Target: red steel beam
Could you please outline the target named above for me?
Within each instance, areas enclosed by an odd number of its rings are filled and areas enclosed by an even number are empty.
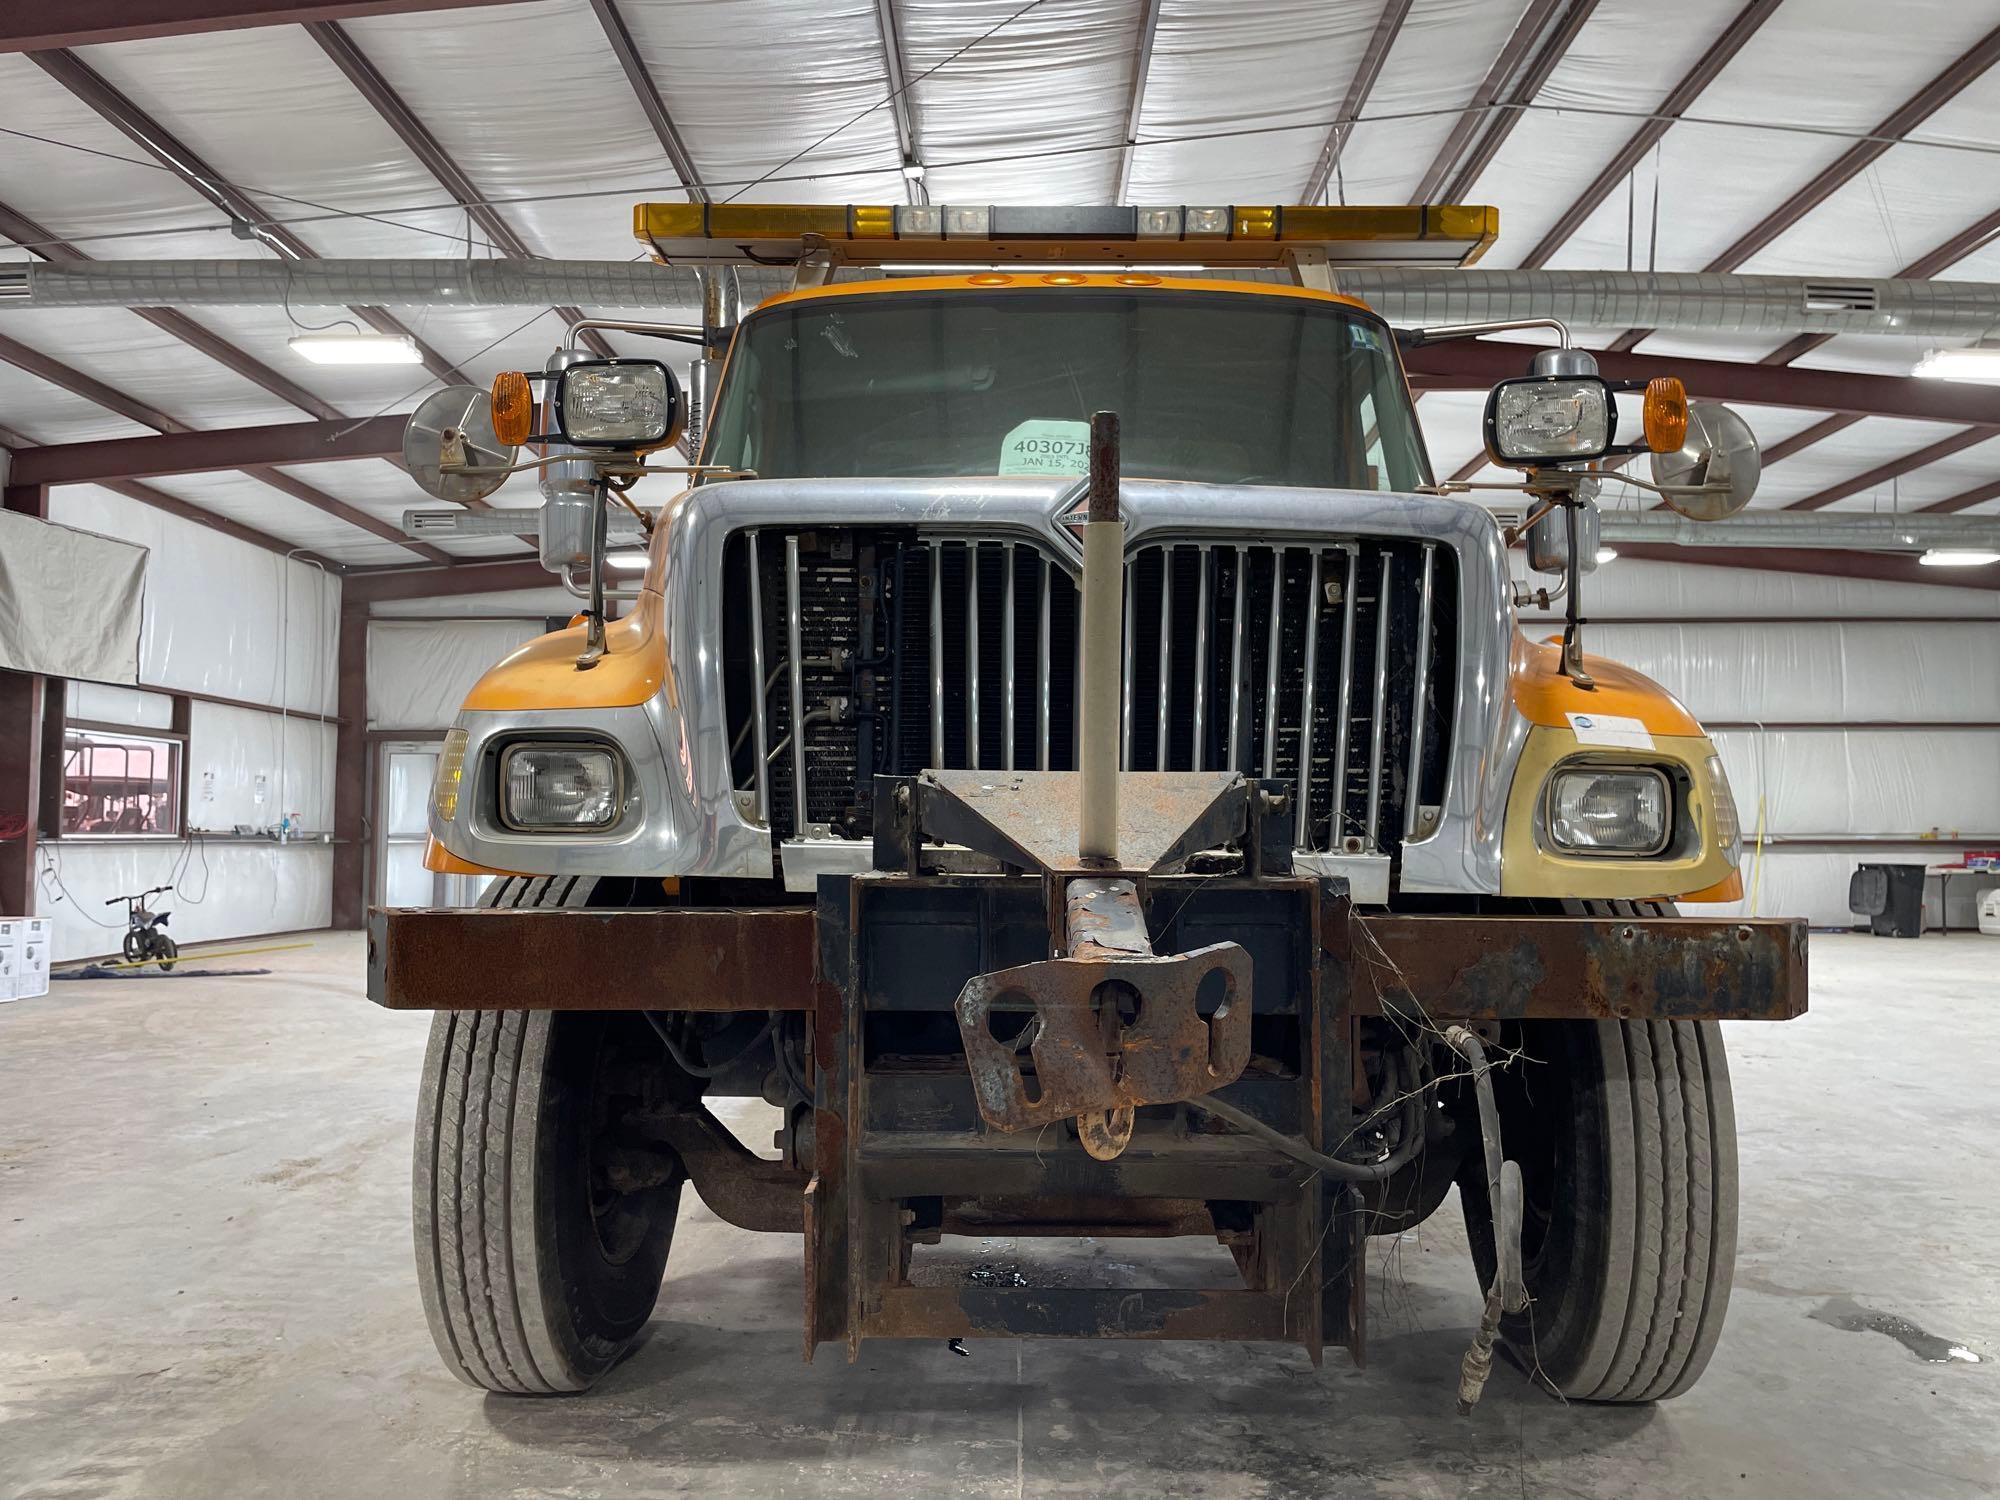
[[[25,447],[15,454],[14,470],[18,483],[101,483],[109,479],[154,477],[274,464],[292,465],[362,458],[399,457],[406,416],[388,415],[359,420],[285,423],[198,431],[180,429],[166,435]]]
[[[1420,181],[1411,202],[1462,201],[1518,123],[1522,110],[1503,106],[1531,103],[1595,8],[1598,0],[1531,0],[1501,52]]]
[[[2000,387],[1953,382],[1918,381],[1903,377],[1603,351],[1593,351],[1606,378],[1646,380],[1667,374],[1681,378],[1692,395],[1755,405],[1782,405],[1862,416],[1880,415],[2000,429]],[[1525,374],[1533,349],[1527,345],[1462,339],[1406,350],[1403,360],[1412,380],[1430,389],[1483,390],[1497,381]]]
[[[1576,200],[1569,205],[1520,264],[1523,269],[1541,269],[1626,177],[1777,9],[1782,0],[1749,0],[1710,47]]]
[[[1996,27],[1871,130],[1868,138],[1854,144],[1701,269],[1706,273],[1732,272],[1769,245],[1883,155],[2000,60],[2000,27]],[[1632,329],[1621,335],[1611,348],[1628,351],[1652,330]]]
[[[626,24],[613,0],[588,0],[613,55],[621,67],[648,122],[692,202],[711,202],[711,196],[701,184],[701,177]]]
[[[497,245],[518,259],[540,259],[502,214],[485,202],[485,197],[369,59],[339,25],[331,21],[307,23],[306,31],[419,161]],[[615,358],[615,350],[594,330],[586,330],[581,339],[602,358]],[[572,327],[585,319],[581,309],[560,305],[553,310]]]
[[[1918,508],[1923,513],[1950,513],[1964,510],[2000,497],[2000,481],[1991,481]]]
[[[1387,0],[1358,64],[1329,135],[1308,178],[1299,201],[1304,204],[1319,203],[1326,194],[1349,136],[1373,89],[1411,9],[1414,0]]]
[[[1864,492],[1976,445],[1992,440],[1995,436],[1993,429],[1976,427],[1964,430],[1791,503],[1783,508],[1797,510],[1816,510],[1853,495]]]
[[[343,565],[318,553],[299,549],[292,543],[214,512],[208,511],[144,483],[127,480],[99,481],[101,487],[125,497],[246,543],[280,555],[291,554],[312,561],[337,574],[344,570]]]
[[[336,420],[344,415],[326,401],[174,309],[134,307],[128,310],[175,338],[196,349],[279,398],[321,419]],[[0,233],[45,261],[94,259],[85,250],[53,234],[44,225],[0,203]]]
[[[318,259],[318,253],[285,227],[265,223],[266,215],[252,200],[188,147],[71,53],[55,50],[30,53],[31,59],[72,94],[159,161],[242,230],[286,259]],[[466,375],[387,311],[378,307],[353,307],[348,310],[378,332],[411,339],[431,374],[445,383],[470,384]]]
[[[272,0],[10,0],[0,8],[0,53],[36,51],[157,37],[210,33],[227,30],[422,12],[476,8],[506,2],[501,0],[328,0],[316,4],[276,3]]]
[[[536,561],[503,559],[491,561],[460,560],[448,569],[413,567],[349,570],[343,580],[343,597],[362,604],[491,592],[504,592],[560,586],[555,578]]]
[[[337,639],[336,740],[333,791],[333,863],[331,893],[331,927],[342,931],[362,928],[367,908],[368,837],[371,823],[366,811],[368,741],[366,732],[368,703],[366,669],[368,616],[366,606],[348,595],[344,581]]]
[[[1942,569],[1921,565],[1914,555],[1810,549],[1681,547],[1656,543],[1620,543],[1615,547],[1621,558],[1649,559],[1682,566],[1701,565],[1994,590],[2000,589],[2000,569]]]
[[[142,473],[170,472],[127,465],[91,475],[88,480],[52,478],[52,467],[40,460],[72,448],[102,448],[177,439],[186,440],[219,439],[227,434],[199,432],[161,410],[0,334],[0,359],[162,435],[157,439],[115,440],[111,443],[66,445],[21,450],[12,459],[17,482],[44,485],[63,482],[93,482],[133,478]],[[450,564],[453,555],[433,546],[413,541],[387,522],[286,475],[262,462],[240,462],[199,464],[208,469],[235,468],[356,527],[397,543],[433,562]],[[319,429],[323,424],[281,424],[286,427]],[[392,419],[400,429],[402,419]]]

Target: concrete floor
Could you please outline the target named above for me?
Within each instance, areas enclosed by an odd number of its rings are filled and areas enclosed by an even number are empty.
[[[798,1241],[746,1235],[717,1223],[691,1196],[650,1340],[592,1395],[552,1401],[484,1397],[447,1377],[432,1351],[414,1286],[408,1225],[410,1118],[428,1017],[380,1013],[359,998],[362,946],[353,935],[314,935],[312,949],[228,962],[271,964],[270,978],[84,982],[0,1010],[0,1487],[7,1496],[598,1496],[706,1494],[1289,1496],[1972,1496],[2000,1492],[2000,1104],[1991,1073],[2000,1049],[2000,943],[1966,935],[1907,944],[1840,935],[1813,939],[1814,1014],[1795,1024],[1730,1028],[1742,1146],[1742,1247],[1729,1326],[1703,1383],[1658,1409],[1562,1408],[1502,1366],[1472,1420],[1453,1415],[1454,1372],[1479,1306],[1455,1205],[1400,1242],[1375,1241],[1370,1368],[1266,1346],[978,1344],[962,1359],[938,1344],[870,1345],[854,1369],[833,1350],[800,1364]],[[1046,1246],[969,1241],[936,1274],[1036,1264]],[[1131,1242],[1085,1243],[1066,1269],[1132,1282],[1141,1258]],[[1986,1359],[1927,1363],[1893,1334],[1926,1348],[1896,1318]],[[1215,1270],[1216,1247],[1179,1242],[1172,1271]]]

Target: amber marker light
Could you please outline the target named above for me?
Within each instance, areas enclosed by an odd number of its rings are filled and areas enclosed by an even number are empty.
[[[1666,453],[1679,451],[1685,442],[1689,419],[1687,398],[1682,381],[1671,377],[1659,377],[1649,381],[1643,396],[1643,431],[1648,448],[1654,452]]]
[[[515,371],[504,371],[495,377],[490,396],[491,416],[496,437],[501,444],[508,447],[518,447],[527,441],[533,429],[534,402],[530,386],[525,374]]]

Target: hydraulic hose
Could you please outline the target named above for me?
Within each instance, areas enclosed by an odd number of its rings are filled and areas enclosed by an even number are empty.
[[[1385,1180],[1413,1160],[1424,1145],[1422,1092],[1405,1069],[1406,1107],[1403,1137],[1382,1161],[1367,1163],[1355,1162],[1317,1150],[1236,1107],[1209,1096],[1190,1101],[1191,1105],[1338,1181],[1369,1182]],[[1380,1108],[1370,1112],[1369,1120],[1383,1112]]]
[[[1492,1349],[1503,1313],[1519,1313],[1526,1305],[1521,1243],[1523,1208],[1522,1180],[1518,1164],[1504,1160],[1498,1111],[1490,1076],[1492,1067],[1477,1035],[1459,1024],[1446,1029],[1445,1041],[1470,1064],[1480,1126],[1496,1260],[1495,1274],[1487,1289],[1481,1321],[1462,1362],[1458,1404],[1459,1414],[1468,1416],[1482,1393],[1491,1368]]]

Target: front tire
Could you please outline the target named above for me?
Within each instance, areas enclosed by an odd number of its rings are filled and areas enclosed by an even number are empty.
[[[1647,1402],[1679,1395],[1699,1378],[1715,1346],[1727,1309],[1735,1257],[1737,1172],[1734,1120],[1726,1058],[1716,1022],[1524,1022],[1508,1040],[1524,1054],[1493,1074],[1506,1154],[1522,1164],[1525,1203],[1523,1245],[1529,1308],[1502,1321],[1502,1335],[1530,1373],[1569,1399],[1623,1403]],[[1459,1182],[1474,1256],[1484,1285],[1494,1273],[1493,1235],[1482,1169],[1473,1151]]]
[[[660,1180],[635,1184],[614,1128],[622,1110],[637,1102],[629,1058],[655,1050],[639,1018],[617,1012],[442,1011],[434,1017],[418,1112],[413,1188],[416,1256],[422,1297],[433,1338],[449,1369],[474,1387],[505,1393],[548,1394],[585,1390],[626,1354],[651,1317],[667,1262],[684,1178],[676,1163]],[[591,882],[509,880],[496,886],[488,905],[585,905]]]

